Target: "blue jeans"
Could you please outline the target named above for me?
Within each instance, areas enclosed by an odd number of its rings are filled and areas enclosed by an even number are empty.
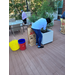
[[[42,36],[41,30],[35,29],[32,28],[36,35],[36,43],[38,43],[38,46],[41,46]]]

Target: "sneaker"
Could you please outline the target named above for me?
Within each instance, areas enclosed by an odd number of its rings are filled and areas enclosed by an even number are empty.
[[[38,48],[44,48],[44,46],[38,46]]]
[[[58,30],[61,31],[61,28]]]

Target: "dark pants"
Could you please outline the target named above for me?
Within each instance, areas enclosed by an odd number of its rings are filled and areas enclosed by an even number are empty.
[[[41,46],[42,39],[42,35],[41,30],[31,28],[34,30],[34,31],[36,35],[36,43],[38,43],[38,46]]]
[[[26,18],[23,20],[24,24],[26,24],[27,23]]]

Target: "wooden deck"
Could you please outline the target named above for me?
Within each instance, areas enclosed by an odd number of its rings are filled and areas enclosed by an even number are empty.
[[[44,45],[44,48],[40,49],[37,48],[37,46],[32,46],[34,47],[29,46],[27,42],[28,38],[27,40],[27,30],[25,30],[25,31],[22,35],[21,32],[16,34],[14,37],[12,34],[9,36],[9,41],[13,40],[14,39],[19,39],[24,38],[26,41],[26,50],[22,51],[20,50],[13,52],[9,47],[9,75],[65,75],[65,35],[61,34],[59,31],[61,23],[60,21],[56,21],[55,20],[54,25],[52,28],[53,32],[54,30],[54,35],[53,42],[48,44]]]

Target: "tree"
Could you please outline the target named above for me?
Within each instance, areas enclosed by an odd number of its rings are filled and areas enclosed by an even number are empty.
[[[23,3],[23,0],[22,1],[22,3],[19,2],[20,0],[15,1],[17,0],[10,0],[9,7],[9,14],[13,12],[14,15],[10,16],[10,18],[14,18],[13,17],[16,19],[21,19],[21,10],[22,10],[26,11],[25,6],[25,0]]]
[[[31,0],[30,4],[30,8],[33,14],[34,12],[36,15],[37,10],[40,9],[44,1],[50,2],[49,3],[49,7],[52,7],[53,11],[56,11],[58,7],[58,6],[62,5],[60,3],[61,0]]]

